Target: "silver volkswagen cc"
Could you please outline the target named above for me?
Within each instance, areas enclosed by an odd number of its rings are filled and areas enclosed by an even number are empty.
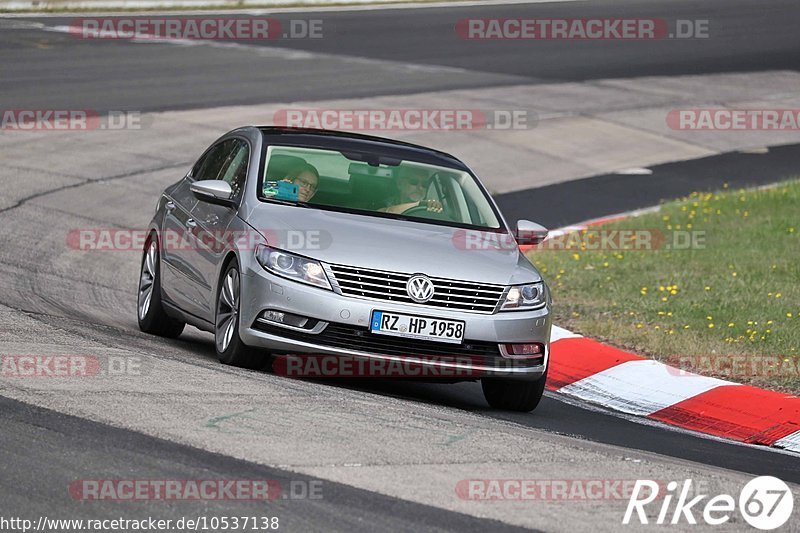
[[[512,230],[479,180],[464,163],[446,153],[394,140],[334,131],[268,127],[244,127],[227,133],[211,145],[183,178],[163,191],[148,230],[141,266],[138,294],[138,324],[144,332],[176,338],[187,324],[213,333],[220,362],[248,368],[262,368],[282,357],[309,357],[368,362],[366,375],[380,375],[390,362],[416,369],[412,375],[445,381],[480,380],[488,404],[499,409],[532,411],[542,398],[548,366],[551,325],[551,293],[537,270],[519,250],[519,244],[538,244],[548,232],[536,223],[520,220]]]

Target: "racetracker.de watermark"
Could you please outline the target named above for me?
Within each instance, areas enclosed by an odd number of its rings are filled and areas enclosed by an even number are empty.
[[[5,109],[0,111],[0,131],[16,131],[20,132],[41,131],[80,131],[103,130],[135,130],[142,129],[142,114],[137,111],[109,111],[105,113],[89,109]]]
[[[468,356],[422,356],[410,358],[399,357],[391,358],[362,358],[336,355],[298,354],[276,356],[273,362],[273,370],[276,374],[296,378],[446,378],[474,378],[484,376],[485,368],[478,359]],[[510,367],[518,364],[513,361],[499,361],[494,365],[505,364]]]
[[[670,20],[662,18],[471,18],[459,20],[455,26],[456,33],[460,38],[468,40],[651,40],[674,39],[701,39],[709,37],[710,21],[706,19],[682,19]]]
[[[82,501],[92,501],[105,500],[127,502],[150,501],[272,501],[280,499],[291,500],[323,500],[323,480],[295,480],[281,481],[269,479],[78,479],[69,484],[68,491],[72,499]]]
[[[688,131],[800,131],[800,109],[778,108],[749,108],[745,109],[723,108],[692,108],[690,109],[673,109],[666,115],[666,124],[670,129]]]
[[[520,109],[504,109],[482,110],[478,109],[386,108],[384,109],[280,109],[273,115],[273,123],[278,126],[306,128],[331,129],[342,131],[432,131],[497,130],[528,130],[538,125],[538,115],[531,111]]]
[[[273,18],[245,17],[237,18],[221,17],[91,17],[71,19],[68,30],[71,35],[80,39],[125,40],[198,40],[221,41],[245,41],[287,39],[317,39],[323,37],[323,21],[319,19],[299,19],[281,20]]]
[[[542,242],[536,245],[526,245],[531,249],[546,251],[599,251],[604,252],[674,250],[706,249],[706,230],[676,230],[664,231],[657,229],[586,229],[577,231],[553,232]],[[453,233],[452,242],[454,247],[461,250],[485,251],[490,250],[507,251],[516,249],[519,245],[516,237],[510,234],[481,230],[457,230]]]
[[[754,377],[775,378],[800,378],[800,360],[795,356],[787,356],[719,355],[713,354],[711,355],[680,355],[668,357],[665,362],[669,365],[668,372],[674,375],[680,376],[693,377],[697,374],[710,374],[737,379]]]
[[[464,479],[456,484],[455,491],[458,497],[465,500],[490,501],[588,501],[611,500],[628,500],[634,492],[637,479]]]
[[[46,379],[57,378],[93,378],[103,376],[139,376],[145,374],[145,366],[143,360],[137,356],[114,356],[100,357],[93,355],[48,355],[13,354],[9,355],[0,355],[0,377],[25,379],[40,378]]]
[[[159,232],[142,229],[93,228],[91,229],[71,229],[66,236],[66,243],[69,249],[84,251],[130,251],[141,252],[151,235],[157,235],[160,249],[167,252],[176,251],[221,251],[231,246],[241,250],[254,250],[260,244],[269,244],[285,250],[296,251],[300,250],[309,251],[328,249],[332,242],[332,236],[329,231],[315,229],[301,230],[187,230],[167,230]]]

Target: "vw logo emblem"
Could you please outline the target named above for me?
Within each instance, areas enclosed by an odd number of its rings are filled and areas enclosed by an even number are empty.
[[[411,277],[406,284],[406,289],[409,296],[416,302],[420,303],[429,301],[434,296],[434,286],[430,279],[426,276],[417,274]]]

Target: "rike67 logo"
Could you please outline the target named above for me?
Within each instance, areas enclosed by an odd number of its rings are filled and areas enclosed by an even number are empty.
[[[724,524],[730,521],[737,510],[737,502],[733,495],[721,494],[711,497],[693,490],[691,479],[686,479],[678,492],[679,483],[673,480],[667,484],[665,494],[660,494],[663,484],[648,480],[637,480],[627,506],[622,522],[626,525],[631,523],[634,513],[641,524],[648,524],[653,517],[652,513],[661,505],[654,523],[659,525],[684,523],[694,525],[698,523],[698,514],[706,524],[714,526]],[[749,525],[760,530],[773,530],[785,524],[792,515],[794,497],[788,485],[780,479],[770,476],[762,476],[751,480],[741,490],[738,497],[738,511]],[[647,505],[658,502],[651,508],[646,510]],[[647,510],[651,511],[648,519]]]

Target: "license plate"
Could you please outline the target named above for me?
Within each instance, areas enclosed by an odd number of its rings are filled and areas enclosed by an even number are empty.
[[[460,321],[408,315],[378,311],[373,311],[370,329],[372,333],[394,336],[452,343],[461,343],[464,335],[464,322]]]

